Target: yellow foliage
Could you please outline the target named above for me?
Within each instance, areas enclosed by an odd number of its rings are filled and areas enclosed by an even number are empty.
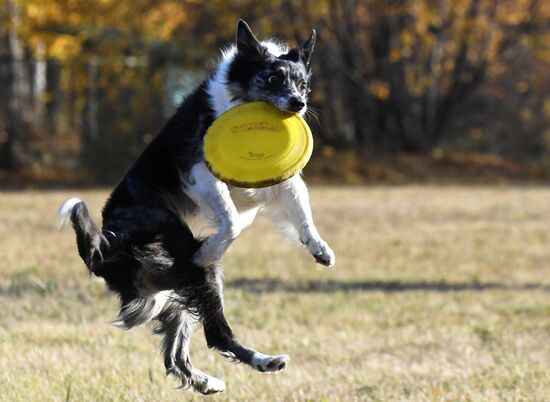
[[[52,58],[63,59],[75,57],[79,54],[81,48],[81,44],[79,40],[73,36],[65,35],[58,35],[53,38],[48,48],[48,56]]]
[[[109,47],[98,48],[110,53],[119,53],[118,48],[131,40],[141,37],[147,40],[170,41],[177,29],[185,25],[188,18],[184,2],[172,0],[161,0],[157,1],[141,0],[127,1],[109,0],[20,0],[18,4],[22,19],[20,35],[30,42],[43,42],[49,47],[49,57],[65,59],[77,56],[82,49],[82,43],[87,40],[101,37],[110,32],[118,32],[108,43]]]
[[[389,99],[391,88],[389,83],[381,80],[374,80],[370,83],[369,87],[369,91],[371,95],[378,99],[383,100]]]
[[[399,50],[395,48],[392,48],[390,54],[390,60],[393,64],[401,59],[401,54]]]
[[[168,2],[163,2],[156,7],[151,9],[148,14],[144,16],[144,27],[148,34],[163,40],[169,40],[177,28],[186,22],[187,15],[180,1],[166,1]]]

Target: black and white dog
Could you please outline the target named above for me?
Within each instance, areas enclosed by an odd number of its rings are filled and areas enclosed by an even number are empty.
[[[58,221],[60,227],[70,221],[76,232],[78,251],[91,273],[104,278],[109,288],[120,295],[121,309],[115,325],[128,329],[156,319],[154,333],[164,334],[162,349],[167,372],[179,378],[183,386],[207,395],[224,390],[225,384],[193,367],[188,354],[190,338],[197,324],[202,323],[208,346],[217,349],[222,355],[263,372],[283,370],[289,359],[288,355],[268,356],[244,346],[236,339],[224,317],[221,259],[225,251],[242,230],[250,224],[260,210],[268,212],[275,222],[306,246],[317,262],[330,267],[335,261],[334,253],[320,236],[313,222],[306,186],[299,175],[277,185],[260,189],[245,189],[229,186],[212,175],[205,165],[202,152],[203,136],[213,120],[231,107],[250,101],[268,101],[282,110],[305,114],[311,74],[309,65],[316,38],[315,30],[304,45],[292,49],[274,40],[259,42],[244,21],[240,20],[237,27],[236,44],[224,51],[220,63],[210,77],[188,96],[160,133],[144,151],[113,191],[103,210],[103,228],[99,229],[90,217],[86,205],[76,197],[66,201],[59,210]]]

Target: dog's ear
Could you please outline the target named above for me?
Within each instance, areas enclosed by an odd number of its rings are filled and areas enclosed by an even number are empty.
[[[264,48],[254,35],[251,30],[248,24],[243,20],[239,19],[237,27],[236,36],[236,40],[237,48],[238,52],[249,57],[256,57],[261,56],[264,52]]]
[[[299,47],[299,51],[300,59],[304,64],[304,65],[309,66],[310,61],[314,48],[316,40],[316,32],[314,28],[309,38],[303,45]]]

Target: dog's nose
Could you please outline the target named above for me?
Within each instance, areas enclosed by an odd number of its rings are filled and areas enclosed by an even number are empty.
[[[305,106],[305,102],[303,102],[300,98],[296,97],[291,97],[288,102],[289,108],[290,110],[295,111],[299,111]]]

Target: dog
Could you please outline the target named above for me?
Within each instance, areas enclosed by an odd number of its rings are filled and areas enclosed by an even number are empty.
[[[263,354],[241,344],[233,333],[224,316],[223,305],[223,274],[220,261],[224,253],[244,228],[250,225],[259,211],[265,211],[287,234],[304,244],[317,262],[330,267],[335,263],[335,254],[319,234],[313,222],[306,186],[299,174],[279,184],[259,189],[246,189],[230,186],[214,177],[205,164],[203,154],[203,138],[208,128],[216,118],[229,109],[246,102],[263,101],[271,103],[282,110],[303,115],[306,111],[311,75],[310,62],[316,39],[315,29],[303,45],[293,48],[273,39],[259,42],[245,21],[239,20],[236,32],[236,43],[222,51],[222,56],[213,73],[186,98],[158,135],[150,143],[111,193],[102,211],[103,225],[101,230],[91,218],[86,204],[77,198],[68,199],[58,210],[58,223],[61,228],[70,222],[76,233],[78,252],[91,274],[104,278],[109,289],[119,295],[121,307],[118,317],[113,323],[126,330],[154,320],[153,334],[163,334],[162,351],[167,372],[181,381],[181,386],[206,395],[225,390],[224,382],[200,371],[192,365],[189,355],[189,341],[196,326],[202,323],[208,347],[213,348],[231,360],[244,363],[261,372],[279,371],[287,365],[290,356]]]

